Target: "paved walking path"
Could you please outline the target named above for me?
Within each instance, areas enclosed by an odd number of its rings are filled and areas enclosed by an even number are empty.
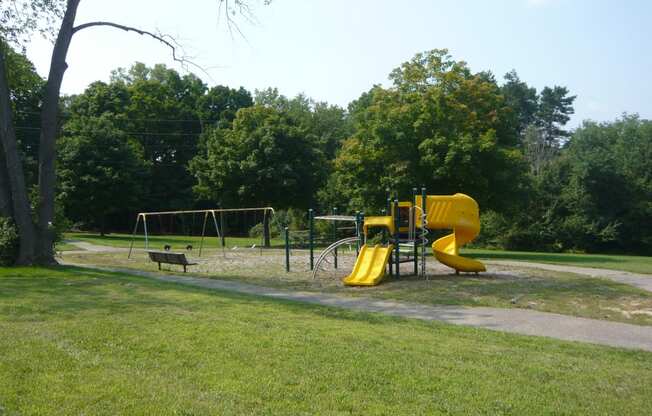
[[[64,240],[65,243],[75,246],[83,250],[77,251],[66,251],[65,253],[69,254],[74,253],[74,254],[88,252],[126,252],[130,250],[127,248],[108,246],[99,245],[87,242],[75,240]]]
[[[532,262],[504,260],[482,260],[487,264],[504,265],[502,266],[533,268],[552,271],[573,273],[575,274],[607,279],[634,286],[647,291],[652,292],[652,275],[640,274],[623,271],[582,267]]]
[[[94,269],[132,274],[158,280],[211,289],[228,291],[272,298],[348,309],[365,312],[374,312],[394,316],[431,321],[436,321],[535,336],[543,336],[571,341],[578,341],[631,349],[639,349],[652,352],[652,327],[605,321],[520,309],[506,309],[483,307],[432,306],[341,295],[283,290],[230,281],[174,275],[164,275],[136,270],[77,265]]]

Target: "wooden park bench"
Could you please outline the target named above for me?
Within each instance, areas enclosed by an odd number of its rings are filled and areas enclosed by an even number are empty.
[[[158,263],[158,269],[161,270],[161,263],[171,264],[175,264],[182,265],[185,273],[187,266],[195,265],[198,263],[192,263],[188,261],[184,253],[165,252],[155,251],[148,251],[148,254],[151,261]]]

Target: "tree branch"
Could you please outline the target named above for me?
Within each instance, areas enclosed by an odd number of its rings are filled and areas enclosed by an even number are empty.
[[[232,41],[234,38],[234,29],[240,37],[248,43],[248,40],[242,31],[234,16],[239,15],[248,23],[252,25],[256,25],[257,21],[251,8],[246,0],[219,0],[218,17],[218,26],[220,22],[222,14],[225,16],[226,26]],[[264,0],[263,3],[267,5],[271,3],[271,0]]]
[[[173,60],[185,66],[189,65],[199,70],[206,75],[210,77],[210,75],[200,66],[182,56],[181,57],[177,56],[177,52],[181,47],[172,36],[164,34],[158,34],[137,28],[111,22],[105,21],[95,21],[81,24],[73,28],[73,34],[74,34],[81,30],[92,27],[104,26],[118,29],[129,32],[134,32],[140,35],[152,38],[162,43],[171,49]]]

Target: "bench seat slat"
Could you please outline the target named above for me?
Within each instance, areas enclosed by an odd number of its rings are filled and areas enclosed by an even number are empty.
[[[192,263],[188,261],[184,253],[165,252],[155,251],[148,251],[148,253],[150,260],[159,264],[159,270],[160,268],[160,263],[184,265],[184,273],[186,270],[186,266],[197,265],[197,263]]]

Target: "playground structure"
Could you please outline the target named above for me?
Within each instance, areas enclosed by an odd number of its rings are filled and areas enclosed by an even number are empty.
[[[431,245],[434,256],[441,263],[454,269],[456,273],[465,272],[478,273],[486,270],[482,263],[459,255],[459,248],[474,240],[480,231],[479,208],[475,200],[467,195],[459,193],[452,195],[427,195],[424,187],[418,195],[417,188],[413,188],[411,201],[400,201],[396,198],[388,198],[386,208],[381,216],[366,216],[361,212],[351,215],[338,215],[336,208],[330,215],[315,216],[312,208],[308,212],[308,230],[292,230],[295,241],[303,241],[303,248],[309,248],[309,264],[313,280],[324,265],[328,264],[338,270],[338,250],[345,246],[356,255],[352,270],[342,281],[347,286],[371,286],[379,284],[389,268],[389,274],[397,278],[406,273],[404,264],[408,263],[412,265],[406,274],[426,276],[426,250],[434,230],[449,229],[452,233],[436,239]],[[198,254],[201,258],[208,224],[214,228],[214,234],[221,242],[223,255],[225,251],[226,213],[262,212],[262,228],[260,249],[270,246],[270,224],[274,209],[270,207],[255,208],[221,208],[201,210],[150,212],[138,213],[130,244],[128,257],[130,259],[141,220],[144,233],[145,250],[150,250],[148,219],[154,217],[176,216],[193,215],[193,227],[195,215],[203,216]],[[290,231],[286,226],[284,231],[285,247],[285,270],[290,273],[291,242]],[[320,228],[320,233],[315,232],[315,220],[326,221],[332,223]],[[328,246],[316,257],[315,243]],[[347,256],[347,268],[351,266],[351,256]],[[342,223],[354,223],[350,226],[337,226]],[[169,252],[171,245],[165,245],[165,250]],[[377,237],[370,238],[375,233]]]
[[[377,285],[385,275],[388,265],[390,275],[401,277],[401,264],[413,263],[413,275],[425,276],[425,252],[429,234],[434,230],[443,229],[451,229],[452,233],[435,240],[431,246],[435,257],[440,262],[454,269],[456,273],[463,272],[479,273],[486,270],[482,262],[459,256],[459,248],[471,241],[478,235],[480,230],[479,209],[477,202],[469,196],[459,193],[452,195],[427,195],[424,187],[420,195],[417,194],[417,188],[413,188],[412,202],[388,198],[387,215],[377,216],[363,216],[359,214],[352,218],[356,223],[358,251],[356,262],[351,273],[342,280],[344,284],[352,286],[368,286]],[[345,244],[352,244],[356,237],[338,240],[322,252],[313,267],[312,244],[311,248],[311,266],[314,280],[322,262],[332,252],[337,259],[337,248]],[[371,245],[366,244],[370,229],[379,229],[386,237],[387,243]]]
[[[203,214],[203,219],[200,243],[198,255],[201,258],[206,232],[206,228],[210,217],[214,226],[217,237],[220,240],[222,249],[226,247],[225,235],[226,221],[225,214],[229,213],[248,212],[262,212],[263,218],[263,232],[261,238],[261,246],[269,246],[270,236],[270,224],[271,218],[274,214],[274,209],[271,207],[257,207],[253,208],[222,208],[198,210],[165,211],[153,212],[142,212],[137,214],[136,222],[132,234],[128,256],[129,259],[132,254],[134,244],[140,223],[142,220],[144,234],[145,250],[149,250],[149,238],[147,221],[148,217],[178,216]]]

